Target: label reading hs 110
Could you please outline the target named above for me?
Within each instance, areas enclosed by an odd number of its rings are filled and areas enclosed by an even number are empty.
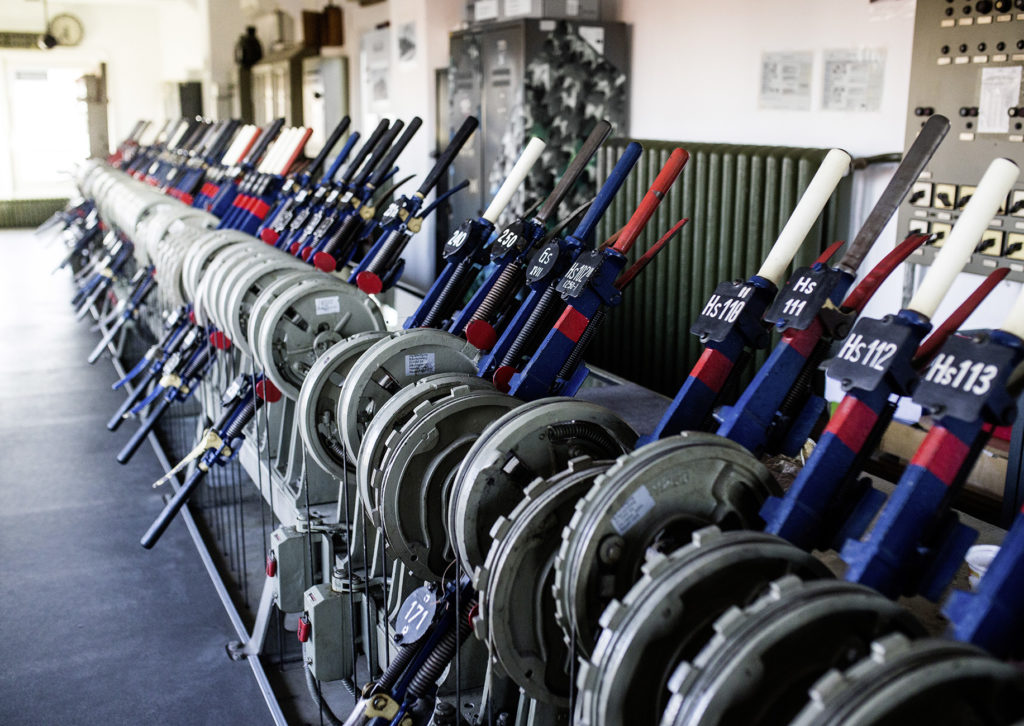
[[[720,282],[690,329],[691,333],[700,337],[702,341],[712,341],[721,342],[728,336],[753,293],[753,287],[742,280]]]

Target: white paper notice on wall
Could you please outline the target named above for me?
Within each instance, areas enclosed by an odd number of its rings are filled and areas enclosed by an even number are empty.
[[[532,0],[505,0],[504,5],[506,17],[512,17],[529,14],[532,10]]]
[[[605,35],[604,28],[597,26],[580,26],[578,29],[579,36],[592,47],[598,53],[603,56],[605,51]]]
[[[477,0],[474,5],[474,18],[476,22],[494,19],[498,17],[498,0]]]
[[[1007,110],[1019,104],[1022,75],[1022,66],[992,67],[982,69],[977,132],[982,133],[1008,133],[1010,129]]]
[[[759,105],[760,109],[811,110],[811,81],[813,65],[813,52],[763,52],[761,63],[761,81],[759,97]]]
[[[822,109],[830,111],[863,112],[878,111],[881,106],[886,56],[885,49],[858,49],[856,50],[829,50],[824,52],[824,63]]]

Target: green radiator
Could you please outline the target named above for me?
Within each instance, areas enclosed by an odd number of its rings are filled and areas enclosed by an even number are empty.
[[[690,152],[690,161],[629,256],[634,260],[677,220],[687,216],[690,220],[680,235],[650,264],[625,293],[623,305],[612,312],[587,354],[588,362],[662,393],[673,396],[702,351],[699,341],[688,329],[719,281],[749,276],[755,273],[828,150],[798,148],[639,140],[646,150],[600,225],[596,239],[605,239],[626,222],[671,152],[678,145]],[[796,258],[795,265],[808,264],[847,227],[837,210],[846,209],[850,183],[847,176]],[[597,179],[604,179],[630,139],[618,139],[609,142],[599,151]],[[763,351],[755,359],[755,365],[764,360]]]
[[[45,199],[0,200],[0,228],[14,228],[35,227],[45,221],[56,211],[64,207],[69,202],[67,198]]]

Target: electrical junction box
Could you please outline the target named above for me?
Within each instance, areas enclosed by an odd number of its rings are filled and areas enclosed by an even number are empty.
[[[303,643],[303,657],[317,681],[331,681],[351,678],[353,661],[352,624],[351,618],[354,604],[349,593],[335,591],[329,584],[318,584],[304,592],[304,613],[310,624],[309,638]]]
[[[297,613],[303,610],[303,594],[312,584],[312,565],[310,558],[309,535],[298,531],[292,527],[282,526],[271,532],[271,553],[277,562],[277,571],[275,577],[275,598],[278,609],[286,613]],[[318,553],[321,535],[315,532],[312,536],[314,556]]]

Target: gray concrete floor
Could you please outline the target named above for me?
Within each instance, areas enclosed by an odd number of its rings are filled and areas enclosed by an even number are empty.
[[[163,505],[159,494],[148,485],[162,474],[153,455],[139,455],[123,468],[113,457],[131,433],[131,426],[112,434],[103,426],[122,398],[109,387],[116,377],[108,361],[89,367],[84,361],[97,339],[86,321],[75,322],[69,302],[72,292],[67,273],[49,274],[62,255],[58,246],[23,231],[0,231],[0,557],[0,724],[257,724],[271,721],[247,663],[229,661],[223,647],[235,634],[183,525],[175,522],[154,551],[143,551],[137,540]]]

